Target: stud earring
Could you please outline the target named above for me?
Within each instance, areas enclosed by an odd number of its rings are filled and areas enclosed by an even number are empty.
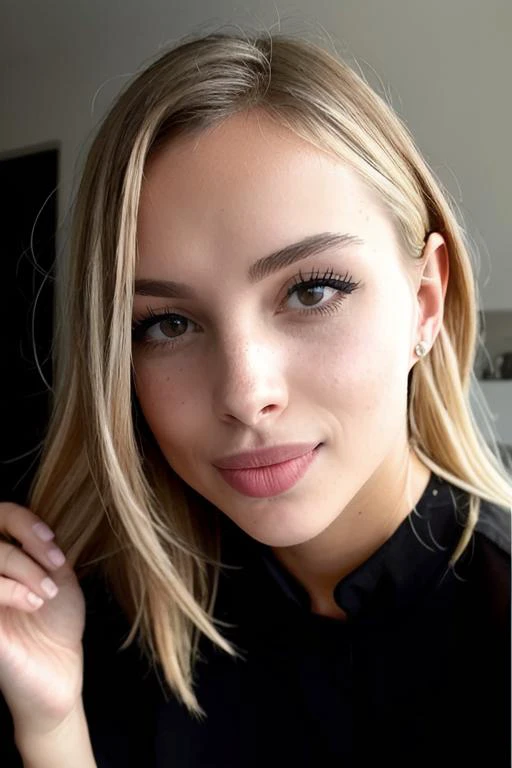
[[[423,357],[427,354],[428,350],[428,345],[424,342],[420,342],[416,344],[415,348],[415,352],[418,357]]]

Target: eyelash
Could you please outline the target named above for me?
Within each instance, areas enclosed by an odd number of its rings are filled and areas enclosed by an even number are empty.
[[[287,290],[285,299],[289,298],[300,289],[305,289],[319,287],[326,287],[336,289],[341,295],[336,296],[327,304],[309,309],[297,310],[298,314],[330,314],[335,312],[348,295],[354,292],[359,286],[359,282],[354,282],[348,271],[344,277],[334,274],[334,269],[328,269],[321,277],[319,271],[313,272],[306,278],[300,270],[293,283]],[[132,338],[134,343],[138,343],[148,347],[173,347],[181,343],[178,337],[164,341],[155,341],[144,338],[145,331],[158,323],[175,317],[186,320],[190,323],[194,323],[186,317],[175,312],[168,308],[155,312],[148,306],[146,312],[135,317],[132,326]]]

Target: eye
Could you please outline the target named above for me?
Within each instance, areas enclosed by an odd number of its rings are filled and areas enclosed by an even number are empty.
[[[334,311],[348,294],[357,289],[359,283],[353,282],[352,277],[347,274],[343,277],[334,274],[334,270],[330,269],[321,276],[319,272],[314,273],[306,278],[300,271],[294,283],[287,291],[287,298],[297,298],[299,305],[291,308],[298,309],[299,313],[324,312]],[[325,296],[326,288],[331,299],[328,303],[321,303]]]
[[[146,313],[139,317],[135,317],[132,326],[132,338],[134,343],[138,342],[152,346],[164,347],[173,346],[181,342],[182,338],[190,334],[190,328],[199,328],[194,322],[184,316],[178,314],[167,309],[162,310],[156,313],[149,307],[146,307]]]
[[[347,273],[344,277],[334,274],[334,269],[329,269],[322,275],[317,271],[305,277],[300,271],[293,284],[287,289],[285,303],[293,313],[303,315],[334,313],[348,295],[358,288],[360,282],[355,282]],[[146,312],[134,319],[132,327],[132,342],[155,348],[171,349],[180,345],[193,333],[202,333],[201,327],[185,316],[173,312],[171,308],[165,308],[156,313],[148,306]],[[297,304],[293,306],[292,302],[296,300]],[[325,303],[326,293],[328,301]]]

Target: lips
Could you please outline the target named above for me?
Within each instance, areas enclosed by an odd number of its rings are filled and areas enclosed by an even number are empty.
[[[226,483],[241,494],[251,497],[272,497],[290,490],[297,484],[307,472],[310,466],[315,460],[320,450],[320,444],[300,456],[276,463],[248,468],[247,466],[237,469],[216,468]],[[261,455],[257,458],[261,460]]]
[[[283,444],[220,458],[213,461],[214,466],[221,469],[248,469],[269,466],[274,464],[278,464],[298,458],[313,451],[319,444],[318,442],[310,443]]]

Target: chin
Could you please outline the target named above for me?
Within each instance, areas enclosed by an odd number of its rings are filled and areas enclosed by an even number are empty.
[[[265,526],[257,524],[253,526],[249,525],[245,522],[231,518],[235,524],[239,526],[248,536],[262,544],[272,547],[288,547],[300,545],[312,540],[323,532],[328,527],[329,522],[319,528],[317,520],[314,527],[311,526],[311,520],[305,520],[302,526],[299,523],[286,525],[276,523],[275,518],[269,525]]]

